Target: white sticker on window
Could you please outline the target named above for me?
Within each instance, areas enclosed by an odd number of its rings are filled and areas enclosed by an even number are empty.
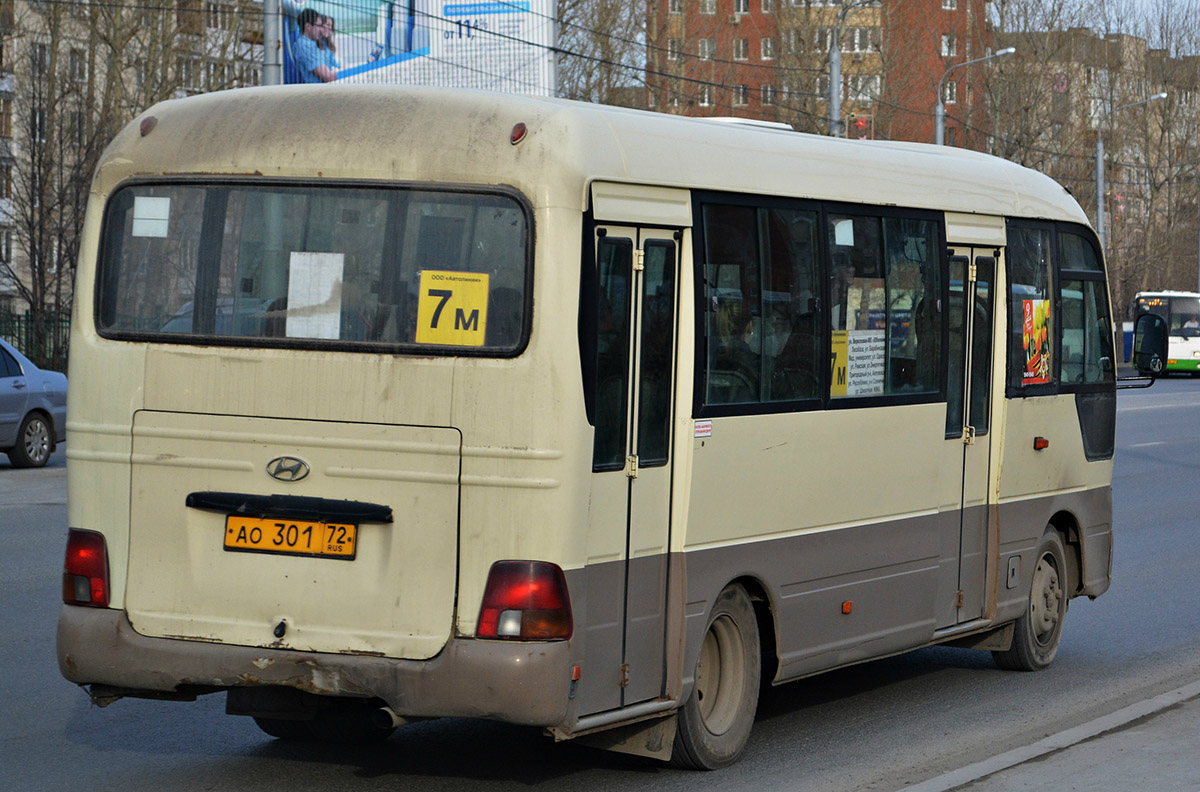
[[[168,234],[171,198],[164,197],[135,196],[134,200],[131,235],[137,237],[167,238]]]
[[[885,330],[849,330],[847,348],[847,395],[855,396],[883,394],[887,352]]]
[[[712,420],[704,420],[702,421],[695,421],[694,426],[694,438],[706,438],[712,436]]]
[[[286,335],[291,338],[328,339],[338,339],[340,335],[342,300],[341,290],[344,265],[344,254],[337,253],[292,252],[290,257],[286,328]]]
[[[851,219],[836,221],[834,228],[835,234],[835,245],[840,246],[854,246],[854,223]]]

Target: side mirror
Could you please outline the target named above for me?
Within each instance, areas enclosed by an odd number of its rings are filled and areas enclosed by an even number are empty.
[[[1161,376],[1165,369],[1167,358],[1167,324],[1164,318],[1156,314],[1146,313],[1137,318],[1134,329],[1132,362],[1140,375],[1154,377]]]

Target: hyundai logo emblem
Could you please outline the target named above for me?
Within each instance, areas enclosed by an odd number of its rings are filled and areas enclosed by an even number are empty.
[[[297,481],[306,477],[310,471],[309,465],[301,459],[288,456],[281,456],[268,461],[266,468],[269,475],[278,480],[285,481]]]

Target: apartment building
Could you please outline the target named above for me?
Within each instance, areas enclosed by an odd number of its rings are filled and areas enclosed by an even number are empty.
[[[1030,32],[997,36],[998,44],[1015,46],[1020,54],[1009,80],[993,96],[997,154],[1040,167],[1072,191],[1093,220],[1096,216],[1096,138],[1102,135],[1105,163],[1104,200],[1109,265],[1118,276],[1112,279],[1114,304],[1122,308],[1139,289],[1195,288],[1200,191],[1195,172],[1200,159],[1200,57],[1150,47],[1144,38],[1120,33],[1100,35],[1080,26],[1063,31]]]
[[[948,143],[981,147],[983,138],[973,132],[987,128],[983,71],[951,68],[987,53],[992,42],[983,0],[686,0],[653,0],[648,17],[648,104],[655,110],[698,116],[736,116],[789,123],[801,131],[829,132],[831,46],[836,37],[840,44],[841,135],[932,141],[937,88],[947,68],[952,71],[942,85],[947,111]]]
[[[0,3],[0,312],[26,311],[60,313],[69,309],[78,235],[95,160],[114,132],[141,110],[162,99],[260,82],[262,4],[253,0],[182,0],[164,5],[135,2],[102,3],[6,0]]]

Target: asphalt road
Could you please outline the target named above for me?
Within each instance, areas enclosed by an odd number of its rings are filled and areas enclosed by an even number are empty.
[[[536,730],[449,718],[404,727],[382,745],[363,748],[285,745],[262,734],[249,719],[223,715],[224,697],[211,696],[192,703],[123,700],[101,710],[58,674],[53,647],[66,516],[63,450],[43,471],[12,470],[0,459],[0,630],[3,636],[0,672],[0,786],[9,790],[397,790],[507,790],[536,788],[562,790],[811,790],[815,792],[893,790],[1021,746],[1200,679],[1200,503],[1200,380],[1171,380],[1144,391],[1120,393],[1114,494],[1117,543],[1112,590],[1096,601],[1074,600],[1059,655],[1050,670],[1032,675],[997,671],[987,654],[934,647],[764,691],[752,739],[740,764],[719,773],[691,773],[545,739]]]

